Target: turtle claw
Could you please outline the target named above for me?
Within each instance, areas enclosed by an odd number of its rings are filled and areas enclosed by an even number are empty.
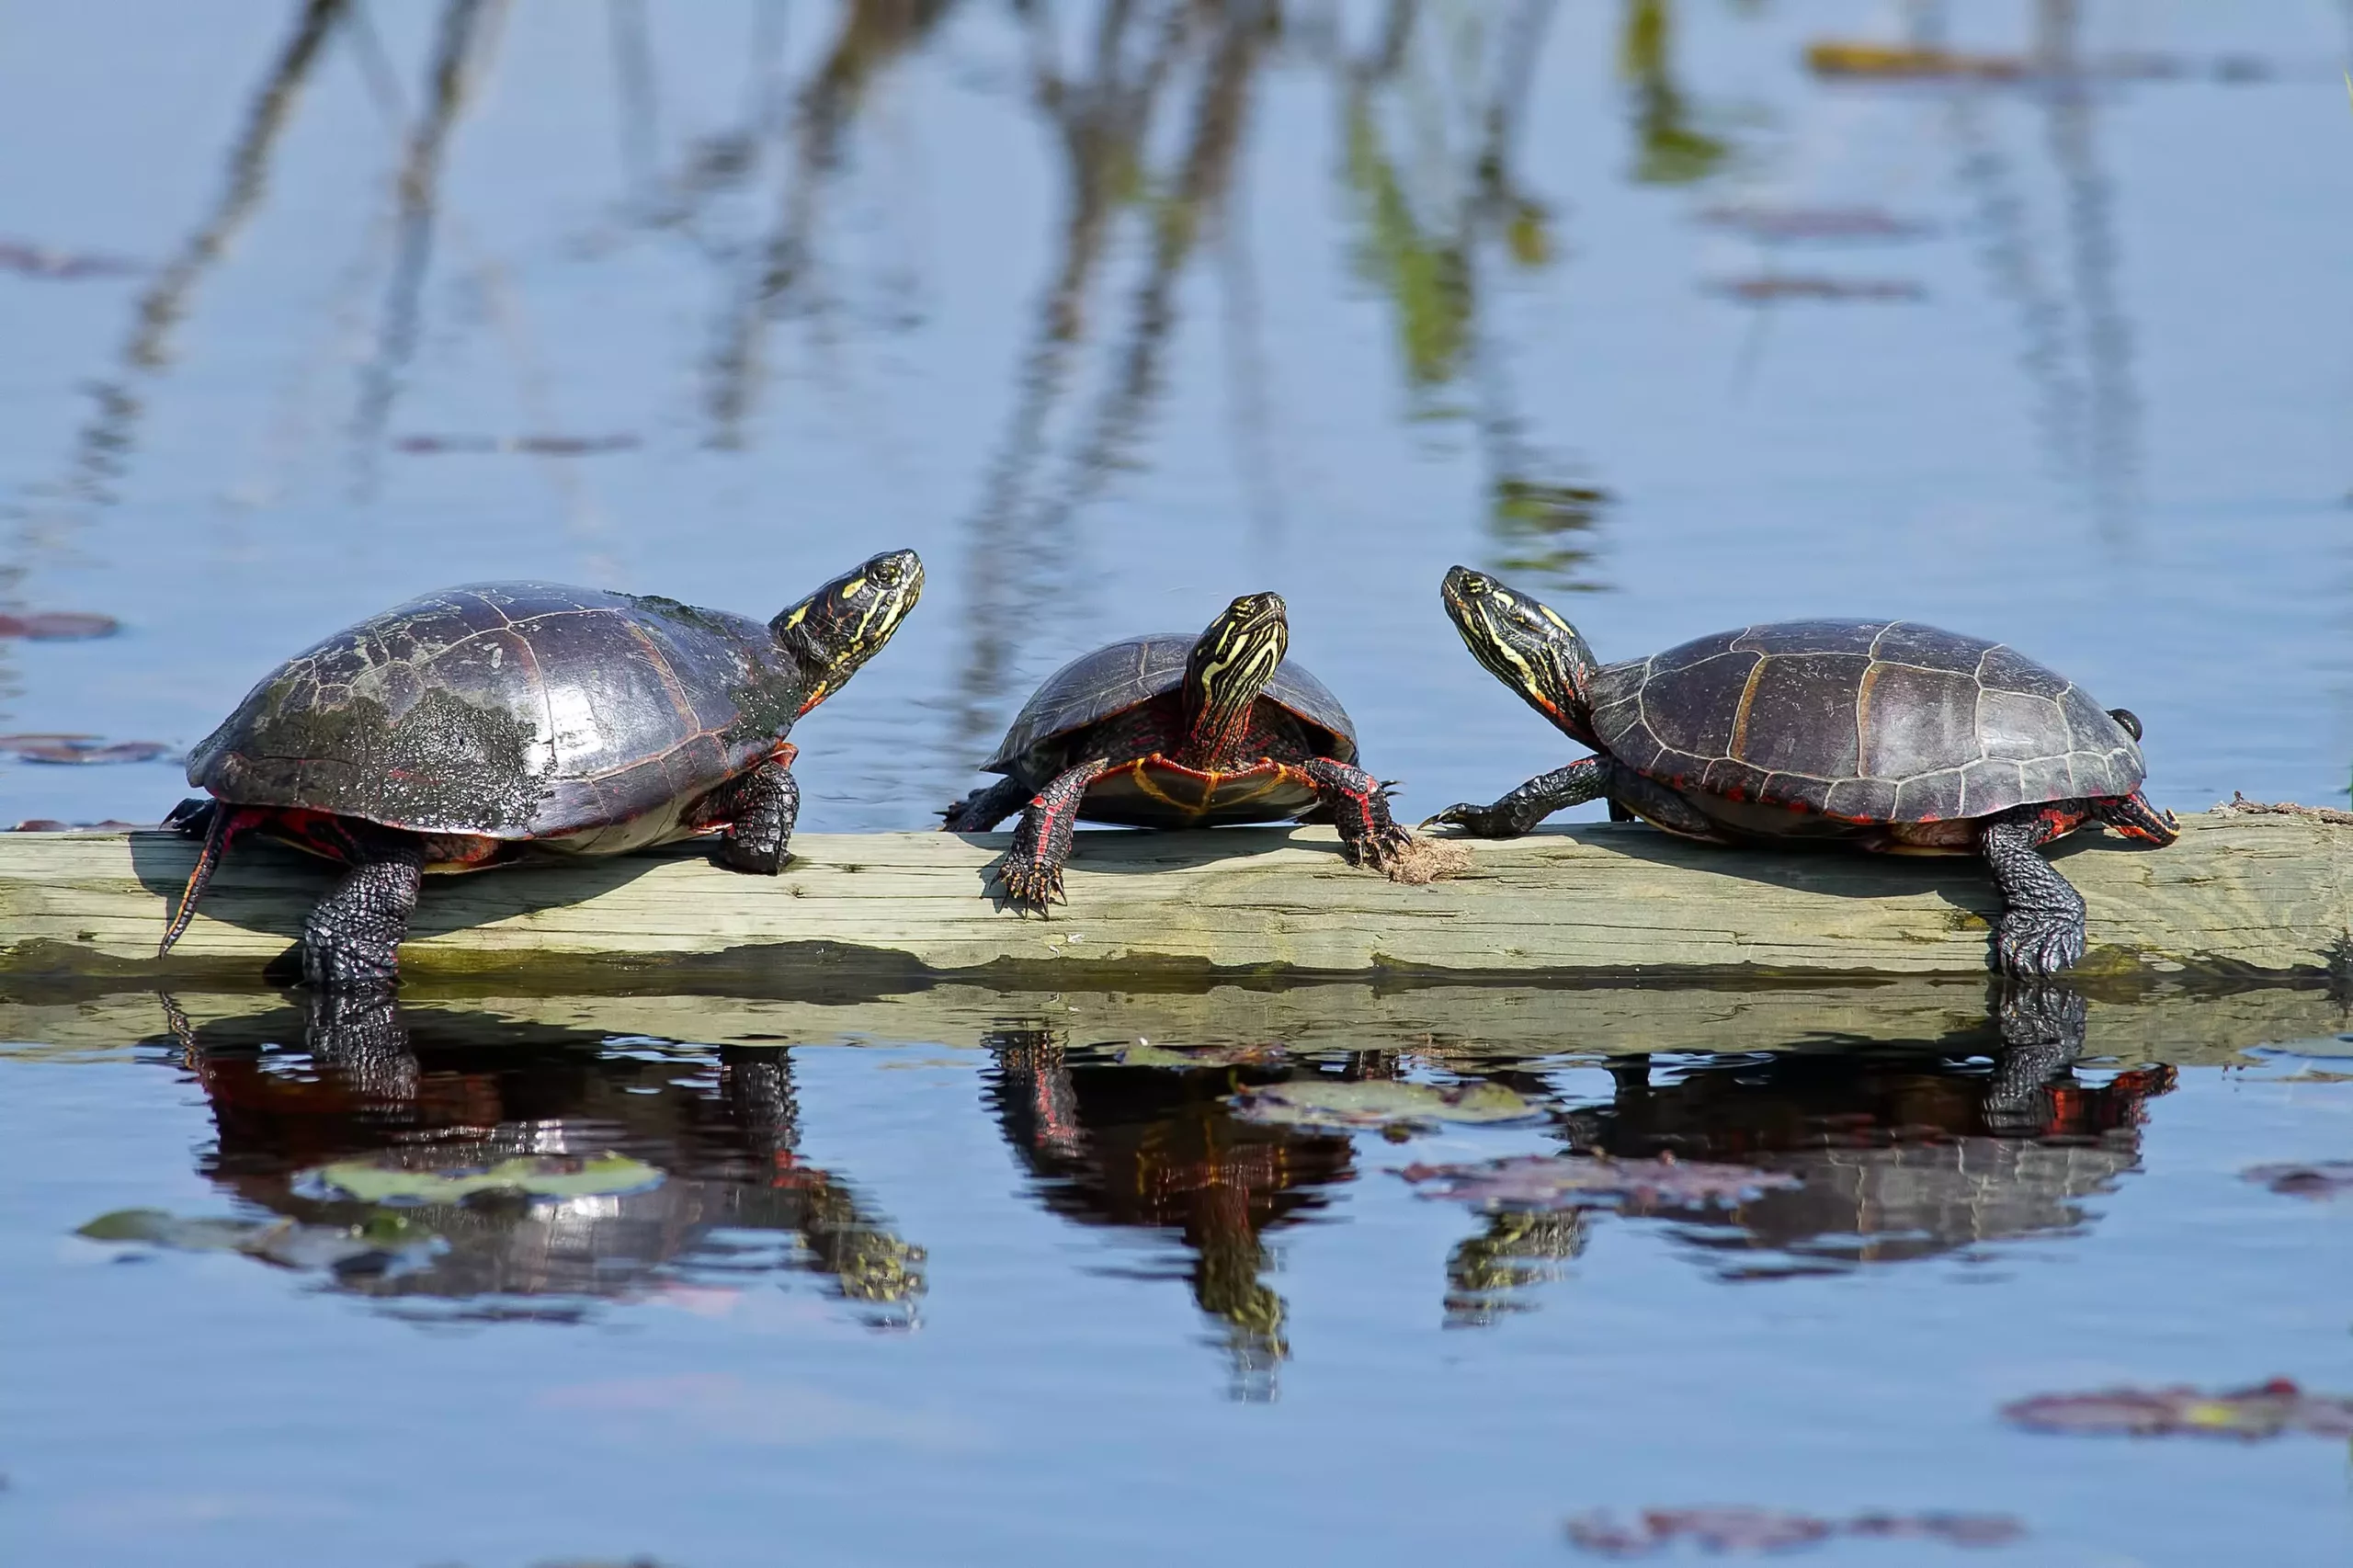
[[[1505,812],[1496,807],[1461,802],[1447,808],[1424,821],[1420,826],[1426,829],[1435,824],[1453,826],[1472,836],[1487,838],[1508,838],[1521,835],[1527,829],[1510,821]]]
[[[1068,903],[1062,868],[1017,852],[1009,853],[996,873],[1005,892],[1006,903],[1023,916],[1033,912],[1049,918],[1053,903]]]
[[[1389,824],[1372,833],[1344,841],[1342,846],[1345,858],[1351,866],[1384,871],[1408,850],[1414,842],[1411,832],[1400,824]]]
[[[2048,976],[2071,967],[2083,958],[2086,937],[2081,917],[2063,914],[2044,915],[2015,910],[2002,917],[1996,929],[1995,944],[1997,967],[2006,974],[2029,978]]]

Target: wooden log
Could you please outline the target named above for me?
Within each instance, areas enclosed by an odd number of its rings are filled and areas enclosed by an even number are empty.
[[[1837,851],[1734,851],[1686,843],[1638,824],[1580,824],[1505,843],[1469,843],[1469,870],[1427,886],[1402,885],[1344,865],[1329,828],[1231,829],[1192,834],[1086,833],[1054,918],[1020,918],[982,894],[1006,836],[911,833],[798,836],[785,874],[769,880],[718,869],[699,847],[430,879],[403,961],[412,978],[529,969],[548,989],[603,988],[688,965],[714,983],[728,973],[773,986],[780,973],[816,971],[1085,984],[1086,975],[1398,972],[1495,977],[1586,974],[1983,973],[1995,895],[1982,862],[1963,858],[1888,858]],[[2341,971],[2353,947],[2346,871],[2353,828],[2309,816],[2216,812],[2186,817],[2180,843],[2158,851],[2086,833],[2063,843],[2054,858],[2089,905],[2088,977],[2140,973],[2276,978]],[[195,852],[176,835],[0,835],[0,972],[247,977],[286,951],[330,872],[291,851],[240,845],[170,962],[158,965],[153,948]]]
[[[1125,1047],[1277,1046],[1305,1054],[1386,1051],[1449,1065],[1644,1053],[1777,1051],[1859,1042],[1933,1046],[1961,1056],[1992,1054],[1999,1040],[1985,976],[1772,983],[1738,989],[1676,984],[1278,982],[1164,990],[1006,990],[953,981],[868,996],[736,995],[677,992],[533,994],[497,982],[413,982],[402,992],[404,1019],[418,1039],[486,1045],[564,1039],[586,1045],[620,1036],[695,1047],[938,1047],[960,1052],[995,1046]],[[2323,984],[2262,986],[2224,992],[2170,983],[2090,988],[2084,1054],[2121,1063],[2242,1064],[2254,1045],[2333,1037],[2349,1027],[2345,1000]],[[96,992],[16,979],[0,1003],[1,1058],[68,1059],[176,1042],[164,1000],[153,989]],[[237,990],[174,990],[171,1002],[202,1041],[212,1047],[302,1042],[304,1025],[296,996],[251,986]]]

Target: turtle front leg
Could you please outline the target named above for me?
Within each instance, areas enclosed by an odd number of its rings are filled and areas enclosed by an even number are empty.
[[[1087,788],[1109,768],[1110,759],[1095,757],[1058,775],[1028,803],[1015,830],[1013,844],[995,872],[1009,903],[1018,911],[1046,914],[1051,901],[1067,902],[1062,872],[1073,851],[1077,811]]]
[[[987,787],[975,790],[942,811],[942,830],[954,833],[992,831],[1006,817],[1022,809],[1027,803],[1030,793],[1017,778],[1005,778]]]
[[[1388,804],[1388,789],[1367,771],[1328,757],[1316,757],[1296,767],[1313,788],[1320,806],[1330,813],[1339,832],[1342,852],[1350,865],[1382,870],[1413,842],[1411,833],[1393,821]]]
[[[425,859],[422,841],[415,835],[386,830],[353,837],[348,868],[338,883],[315,903],[305,922],[300,948],[303,983],[318,990],[382,990],[398,983],[397,952],[418,899]]]
[[[801,793],[787,759],[779,758],[762,764],[730,784],[724,810],[732,824],[722,837],[717,856],[725,866],[745,872],[772,876],[779,873],[788,858],[789,843],[797,820]]]
[[[2006,973],[2025,977],[2045,976],[2072,966],[2083,957],[2086,942],[2084,901],[2071,884],[2037,852],[2041,846],[2079,825],[2091,812],[2088,802],[2077,801],[2029,804],[1987,818],[1979,835],[1979,849],[1990,867],[2006,907],[1994,935],[1996,966]]]
[[[1523,835],[1553,812],[1608,796],[1616,768],[1610,758],[1589,757],[1531,779],[1487,807],[1460,802],[1426,820],[1423,824],[1442,824],[1456,826],[1477,837],[1509,838]]]

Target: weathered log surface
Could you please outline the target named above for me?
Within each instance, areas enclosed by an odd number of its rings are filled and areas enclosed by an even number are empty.
[[[1586,824],[1505,843],[1471,843],[1468,872],[1427,886],[1403,886],[1344,865],[1329,828],[1231,829],[1198,834],[1083,833],[1064,906],[1050,920],[1020,918],[981,894],[1006,836],[910,833],[796,837],[792,863],[772,881],[717,869],[700,848],[431,879],[403,961],[412,978],[507,971],[697,967],[767,974],[811,965],[1085,984],[1089,974],[1430,972],[1499,977],[1586,972],[1983,973],[1995,898],[1982,863],[1970,859],[1723,850],[1684,843],[1639,825]],[[2346,875],[2353,828],[2302,816],[2188,816],[2180,843],[2158,851],[2080,834],[2054,857],[2089,905],[2087,974],[2199,974],[2261,978],[2342,970],[2353,945]],[[176,835],[151,833],[0,835],[0,971],[17,973],[245,974],[286,951],[329,873],[316,862],[263,846],[237,847],[169,964],[157,964],[153,948],[195,850]]]
[[[1448,1063],[1653,1053],[1741,1051],[1913,1043],[1974,1056],[1998,1050],[1994,989],[1984,978],[1917,977],[1885,981],[1790,983],[1739,989],[1686,985],[1542,985],[1332,982],[1212,984],[1183,990],[1004,990],[952,981],[880,995],[823,998],[674,993],[525,994],[510,984],[413,983],[402,994],[404,1020],[420,1041],[592,1043],[619,1037],[693,1047],[939,1046],[954,1051],[1012,1046],[1279,1046],[1302,1052],[1392,1051]],[[2269,986],[2220,992],[2172,984],[2094,990],[2088,1000],[2085,1055],[2120,1062],[2245,1063],[2250,1046],[2321,1038],[2329,1054],[2353,1054],[2353,1045],[2327,1040],[2349,1026],[2347,1004],[2325,985]],[[0,1059],[70,1059],[176,1041],[164,999],[153,988],[72,995],[34,981],[1,1002]],[[182,1023],[210,1046],[302,1041],[305,1030],[299,995],[251,987],[170,993]]]

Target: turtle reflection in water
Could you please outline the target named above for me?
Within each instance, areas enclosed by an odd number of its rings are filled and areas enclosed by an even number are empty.
[[[1261,1278],[1272,1264],[1262,1236],[1322,1209],[1326,1187],[1354,1178],[1349,1138],[1239,1121],[1223,1101],[1237,1087],[1286,1076],[1281,1066],[1222,1065],[1197,1069],[1122,1065],[1081,1053],[1077,1061],[1046,1030],[1019,1030],[989,1039],[997,1064],[986,1092],[1005,1135],[1038,1179],[1046,1207],[1078,1222],[1175,1232],[1192,1255],[1189,1277],[1195,1301],[1216,1323],[1233,1370],[1232,1392],[1245,1401],[1272,1397],[1278,1363],[1288,1357],[1284,1301]]]
[[[1680,1238],[1709,1252],[1756,1256],[1725,1263],[1728,1274],[1774,1276],[1931,1257],[2029,1235],[2070,1233],[2087,1220],[2082,1200],[2107,1191],[2138,1165],[2145,1102],[2174,1086],[2172,1068],[2140,1069],[2089,1086],[2064,1069],[2035,1085],[1971,1060],[1972,1047],[1916,1045],[1746,1053],[1679,1067],[1670,1078],[1654,1083],[1644,1059],[1612,1065],[1619,1088],[1609,1104],[1568,1112],[1563,1131],[1577,1151],[1630,1159],[1656,1157],[1734,1162],[1800,1177],[1798,1186],[1757,1191],[1731,1209],[1647,1203],[1625,1210],[1684,1222]]]
[[[2102,710],[2081,687],[2005,645],[1904,621],[1819,619],[1757,625],[1697,639],[1650,657],[1600,666],[1575,629],[1547,606],[1484,574],[1457,565],[1445,576],[1441,598],[1468,648],[1485,667],[1571,738],[1597,754],[1529,781],[1487,806],[1461,802],[1432,818],[1484,837],[1516,837],[1565,807],[1607,799],[1616,818],[1636,817],[1678,836],[1727,845],[1835,840],[1889,853],[1983,856],[2005,904],[1993,942],[1995,965],[2008,974],[2040,977],[2074,965],[2085,952],[2085,903],[2038,849],[2088,824],[2162,846],[2178,836],[2175,820],[2143,798],[2140,721],[2125,710]]]
[[[598,1300],[639,1300],[673,1291],[736,1288],[748,1266],[818,1275],[870,1324],[909,1326],[924,1290],[923,1250],[899,1238],[838,1176],[798,1161],[799,1120],[790,1059],[782,1049],[632,1046],[628,1055],[604,1049],[602,1037],[400,1010],[387,995],[313,996],[304,1037],[310,1072],[297,1077],[261,1020],[198,1030],[175,1023],[184,1056],[210,1100],[219,1137],[199,1173],[235,1198],[320,1233],[426,1238],[393,1265],[362,1251],[335,1263],[337,1288],[395,1303],[408,1315],[577,1320]],[[345,1162],[381,1175],[374,1184],[430,1189],[451,1175],[523,1159],[611,1152],[659,1175],[611,1194],[565,1199],[512,1191],[388,1206],[356,1199],[314,1174]]]

